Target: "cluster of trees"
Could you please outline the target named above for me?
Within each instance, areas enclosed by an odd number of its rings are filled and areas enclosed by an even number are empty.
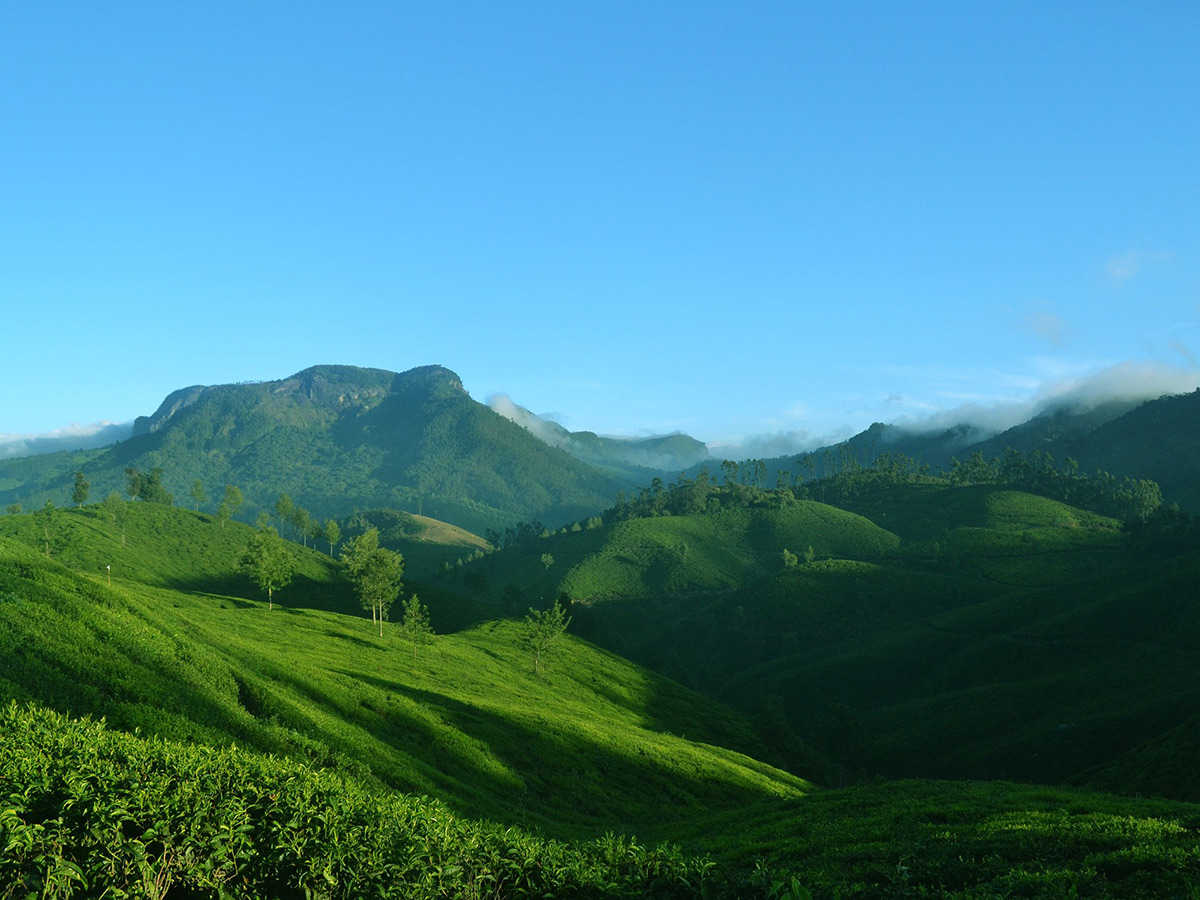
[[[778,508],[808,497],[807,489],[788,479],[788,485],[770,488],[761,485],[766,469],[761,460],[749,460],[744,463],[722,464],[725,480],[719,485],[704,467],[694,480],[681,475],[678,481],[664,485],[661,478],[656,478],[634,498],[618,494],[617,503],[601,515],[602,523],[607,524],[627,519],[672,515],[698,514],[731,508]]]
[[[1191,517],[1175,503],[1161,505],[1143,518],[1125,522],[1124,531],[1132,547],[1142,551],[1167,556],[1200,549],[1200,518]]]
[[[139,500],[171,506],[174,502],[174,497],[165,488],[162,483],[163,470],[157,467],[152,469],[149,473],[143,473],[135,467],[126,467],[124,471],[127,479],[127,491],[131,500]]]
[[[379,546],[379,531],[373,528],[347,542],[340,556],[347,577],[355,587],[363,607],[371,611],[372,619],[382,637],[382,626],[401,591],[404,563],[402,555]],[[296,560],[292,550],[273,525],[263,522],[252,536],[239,557],[238,566],[268,598],[268,609],[272,611],[274,593],[290,584],[296,570]],[[433,634],[427,609],[414,593],[404,604],[400,630],[404,639],[412,644],[415,659],[418,646],[428,642]]]
[[[502,534],[491,528],[486,529],[484,535],[485,540],[497,549],[506,549],[514,547],[528,547],[538,539],[550,534],[541,521],[535,519],[528,522],[520,522],[513,526],[508,526]]]
[[[719,485],[704,468],[695,479],[681,478],[666,485],[657,477],[634,498],[619,494],[616,504],[601,515],[605,524],[632,518],[706,513],[729,508],[776,508],[807,498],[837,504],[871,492],[898,486],[938,480],[957,485],[986,483],[1009,485],[1129,522],[1144,520],[1162,505],[1161,490],[1153,480],[1120,478],[1099,470],[1090,477],[1069,457],[1063,467],[1056,467],[1050,455],[1036,451],[1030,456],[1010,448],[1002,458],[988,460],[978,451],[963,462],[953,458],[948,471],[938,478],[930,474],[930,467],[902,453],[880,453],[869,466],[860,462],[853,447],[845,443],[835,451],[827,451],[823,478],[810,480],[817,463],[812,453],[796,458],[797,474],[784,470],[777,471],[776,487],[765,487],[767,466],[762,460],[722,461],[722,481]],[[525,535],[539,523],[524,528]]]
[[[330,557],[341,538],[341,527],[335,519],[329,518],[323,523],[312,517],[308,510],[293,501],[286,492],[281,492],[274,508],[275,516],[281,526],[289,529],[292,539],[301,542],[305,547],[310,537],[314,542],[314,547],[319,540],[328,543]]]
[[[1056,467],[1052,455],[1035,450],[1031,456],[1009,447],[1003,457],[986,460],[978,450],[963,462],[952,458],[947,478],[953,484],[989,483],[1010,485],[1129,522],[1144,521],[1162,505],[1161,491],[1157,483],[1148,479],[1117,478],[1110,473],[1098,470],[1090,477],[1079,469],[1078,462],[1068,457],[1062,467]]]

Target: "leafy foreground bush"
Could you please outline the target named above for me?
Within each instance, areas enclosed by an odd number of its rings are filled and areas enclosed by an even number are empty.
[[[154,898],[229,898],[638,897],[694,897],[721,893],[712,881],[711,863],[667,847],[648,849],[619,836],[570,845],[517,831],[463,820],[432,799],[370,792],[336,775],[240,750],[176,744],[108,731],[102,723],[70,720],[45,709],[12,705],[0,710],[0,898],[57,897]]]

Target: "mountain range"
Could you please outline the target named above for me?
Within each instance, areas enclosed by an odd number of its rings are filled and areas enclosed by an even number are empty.
[[[188,387],[172,391],[153,414],[136,418],[130,436],[109,446],[0,460],[0,503],[37,507],[48,499],[67,504],[75,472],[82,470],[96,496],[126,489],[125,468],[161,469],[164,487],[183,505],[199,480],[212,509],[226,483],[238,486],[248,500],[241,517],[251,520],[258,509],[270,509],[282,491],[318,517],[347,514],[355,509],[392,508],[436,517],[479,534],[529,520],[554,526],[589,516],[612,504],[618,492],[645,488],[656,476],[668,480],[720,466],[702,442],[684,433],[629,440],[571,431],[501,397],[486,405],[471,398],[454,371],[430,365],[402,372],[333,365],[312,367],[278,381]],[[1082,407],[1054,406],[997,435],[966,424],[928,432],[878,422],[842,444],[811,451],[811,478],[834,473],[849,449],[866,465],[883,453],[905,454],[937,470],[977,452],[990,459],[1008,448],[1048,453],[1061,465],[1070,457],[1087,473],[1099,467],[1119,476],[1157,480],[1167,501],[1200,510],[1200,474],[1189,464],[1200,444],[1200,393],[1196,392],[1146,401],[1114,401]],[[780,471],[797,472],[797,455],[764,460],[772,484]]]

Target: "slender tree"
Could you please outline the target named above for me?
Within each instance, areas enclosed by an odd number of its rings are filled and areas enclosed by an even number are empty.
[[[47,558],[59,549],[61,541],[59,513],[52,500],[48,499],[41,510],[37,512],[36,517],[39,532],[44,544],[44,551]]]
[[[281,492],[275,505],[274,509],[281,526],[286,523],[290,524],[291,517],[294,511],[294,504],[289,495],[285,492]]]
[[[90,485],[81,469],[75,473],[73,490],[72,495],[72,501],[76,503],[77,507],[81,507],[87,500],[90,492]]]
[[[421,604],[418,598],[414,593],[403,605],[403,616],[400,623],[400,629],[403,639],[411,643],[414,661],[416,659],[418,645],[427,644],[432,641],[433,632],[430,621],[428,608]]]
[[[273,610],[273,593],[285,587],[290,583],[294,569],[293,561],[291,555],[276,529],[269,527],[255,531],[238,560],[240,570],[246,573],[257,586],[268,594],[268,609]]]
[[[331,518],[325,521],[323,532],[323,539],[329,543],[330,551],[330,556],[333,556],[335,545],[340,541],[341,535],[340,528],[336,520]]]
[[[298,505],[293,505],[288,521],[296,532],[300,537],[304,546],[306,547],[312,520],[311,514],[304,508]]]
[[[542,666],[541,661],[543,656],[551,652],[569,625],[572,618],[567,616],[561,604],[556,600],[552,608],[545,610],[535,610],[531,608],[522,625],[520,636],[520,645],[534,654],[534,674],[540,673]]]
[[[218,519],[223,529],[226,520],[236,515],[245,500],[239,488],[230,484],[226,484],[224,491],[223,499],[218,508]]]
[[[203,483],[200,479],[195,479],[190,490],[190,494],[195,504],[194,511],[198,511],[200,505],[208,501],[208,497],[204,488]]]
[[[127,504],[116,489],[110,491],[103,502],[104,513],[113,526],[115,532],[120,535],[122,547],[126,542]]]

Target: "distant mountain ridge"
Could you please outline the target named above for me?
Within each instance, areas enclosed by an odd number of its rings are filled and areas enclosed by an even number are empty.
[[[978,451],[988,460],[1002,456],[1008,447],[1030,455],[1036,452],[1049,454],[1060,467],[1071,457],[1085,474],[1100,469],[1121,478],[1150,479],[1161,485],[1164,501],[1198,514],[1200,509],[1200,388],[1194,392],[1141,401],[1122,399],[1088,405],[1053,405],[1022,423],[995,434],[965,422],[951,427],[924,431],[878,422],[841,443],[764,460],[768,481],[772,486],[779,472],[798,474],[798,460],[808,455],[812,464],[812,478],[838,473],[848,451],[859,464],[869,465],[885,453],[906,455],[936,472],[948,470],[953,459],[965,460]],[[693,478],[706,466],[713,475],[712,464],[696,464],[686,472]]]
[[[391,507],[431,515],[476,532],[537,518],[551,525],[591,515],[611,504],[617,491],[644,488],[656,477],[695,476],[706,466],[713,475],[720,468],[703,443],[683,433],[629,440],[571,431],[508,401],[483,404],[471,399],[457,374],[437,364],[401,372],[324,364],[275,381],[187,387],[170,392],[153,414],[136,418],[129,438],[108,447],[0,460],[0,504],[41,505],[48,497],[65,504],[74,472],[81,469],[93,483],[93,498],[125,487],[124,467],[162,468],[168,489],[185,505],[194,479],[200,479],[211,496],[231,482],[246,490],[250,506],[270,507],[281,489],[318,515],[345,515],[357,508]],[[1200,391],[1140,402],[1129,399],[1082,406],[1059,404],[997,435],[966,423],[925,432],[878,422],[843,443],[811,451],[812,477],[837,471],[847,446],[866,465],[883,453],[903,453],[937,471],[978,451],[990,460],[1008,448],[1050,454],[1059,466],[1072,457],[1086,473],[1101,468],[1119,477],[1148,478],[1161,484],[1164,499],[1200,513]],[[765,461],[770,485],[781,470],[797,475],[799,453]]]
[[[153,415],[137,419],[133,436],[106,449],[0,462],[0,502],[20,501],[39,506],[47,495],[63,503],[76,468],[86,473],[96,500],[114,489],[124,492],[126,467],[163,469],[163,483],[180,505],[188,505],[192,484],[199,479],[209,497],[207,508],[214,508],[226,483],[239,486],[247,498],[243,518],[260,508],[270,509],[281,491],[319,517],[347,514],[357,508],[390,507],[439,518],[476,532],[538,518],[554,524],[593,514],[639,480],[589,466],[562,449],[550,446],[469,396],[457,374],[441,366],[425,366],[403,372],[330,365],[312,367],[278,381],[190,387],[171,392]]]

